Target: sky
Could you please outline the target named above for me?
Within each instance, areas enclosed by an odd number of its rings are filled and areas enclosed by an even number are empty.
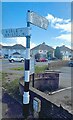
[[[66,46],[70,48],[71,46],[71,3],[69,2],[3,2],[2,5],[2,27],[3,29],[14,28],[20,28],[27,27],[27,12],[28,10],[33,11],[40,15],[45,17],[49,21],[49,25],[47,30],[42,29],[36,26],[31,24],[31,38],[30,47],[32,48],[44,42],[48,45],[53,47],[54,48],[58,46],[66,45]],[[15,44],[23,44],[21,45],[26,46],[26,38],[24,37],[6,38],[2,37],[2,41],[0,41],[0,44],[7,45],[7,46],[11,46]]]

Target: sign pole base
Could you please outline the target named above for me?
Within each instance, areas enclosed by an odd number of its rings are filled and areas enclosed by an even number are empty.
[[[23,104],[23,114],[24,118],[26,118],[27,119],[29,115],[29,104]]]

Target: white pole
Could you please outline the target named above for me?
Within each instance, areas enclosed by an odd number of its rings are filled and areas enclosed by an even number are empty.
[[[23,114],[26,119],[29,115],[29,85],[30,71],[30,36],[27,36],[26,39],[26,53],[25,66],[24,80],[24,88],[23,101]],[[30,23],[28,21],[27,23],[27,27],[30,27]],[[30,12],[29,10],[28,13]]]

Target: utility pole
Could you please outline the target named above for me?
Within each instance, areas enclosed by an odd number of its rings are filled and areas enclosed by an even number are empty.
[[[29,86],[30,72],[30,36],[27,36],[26,39],[26,53],[25,66],[24,79],[24,88],[23,101],[23,114],[26,119],[29,115],[29,100],[30,102],[29,97],[30,97],[29,92]],[[27,20],[27,27],[30,27],[30,24]],[[28,14],[30,12],[28,9]],[[27,17],[28,17],[28,16],[27,15]]]

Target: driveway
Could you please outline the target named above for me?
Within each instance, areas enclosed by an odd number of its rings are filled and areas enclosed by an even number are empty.
[[[69,67],[63,67],[58,70],[61,72],[59,77],[60,81],[59,80],[60,84],[59,82],[61,88],[62,87],[65,88],[63,87],[68,87],[72,86],[71,82],[72,84],[72,78],[73,80],[72,74],[73,68]]]

